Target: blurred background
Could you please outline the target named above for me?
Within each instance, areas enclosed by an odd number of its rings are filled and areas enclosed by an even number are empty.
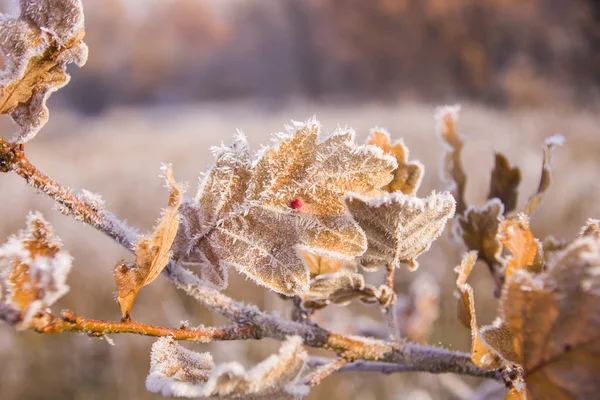
[[[542,139],[560,131],[567,139],[567,145],[556,152],[553,185],[531,224],[537,237],[572,238],[588,217],[600,218],[600,186],[598,179],[600,146],[598,97],[600,93],[600,2],[588,0],[83,0],[90,59],[84,68],[69,67],[73,81],[50,98],[51,119],[35,141],[27,145],[30,161],[61,183],[77,190],[83,188],[102,194],[109,209],[144,232],[150,229],[168,198],[158,174],[161,161],[174,163],[177,179],[188,182],[193,196],[199,174],[211,164],[210,146],[228,140],[238,127],[246,132],[255,150],[291,119],[306,120],[315,113],[327,132],[345,124],[356,129],[360,141],[374,125],[388,128],[394,138],[404,138],[413,159],[420,159],[427,169],[420,196],[445,188],[438,173],[443,148],[436,138],[433,112],[436,104],[463,103],[459,129],[467,138],[463,161],[469,174],[467,199],[476,206],[485,203],[495,151],[501,151],[524,172],[519,210],[537,187],[542,161]],[[160,399],[144,389],[152,338],[114,335],[116,346],[83,336],[20,333],[0,323],[0,399]],[[76,260],[69,280],[72,290],[55,308],[68,308],[88,318],[119,319],[119,307],[113,299],[112,267],[119,259],[131,257],[103,235],[53,212],[51,201],[11,174],[0,177],[0,243],[23,226],[27,210],[39,209],[46,215]],[[477,380],[448,375],[351,373],[333,376],[311,393],[309,399],[470,399],[503,398],[503,390]],[[433,327],[421,334],[421,340],[459,350],[469,350],[470,333],[455,320],[454,269],[462,254],[446,233],[421,260],[418,272],[399,271],[395,287],[409,307],[419,298],[420,282],[427,281]],[[142,290],[132,311],[135,320],[173,326],[187,319],[191,326],[225,323],[160,279]],[[324,325],[339,332],[367,332],[383,320],[377,307],[358,304],[346,308],[334,307],[319,313]],[[237,360],[249,366],[277,350],[277,342],[269,341],[186,345],[196,351],[210,351],[218,362]],[[289,317],[292,305],[231,272],[227,294]],[[486,266],[478,264],[471,279],[476,295],[478,321],[491,323],[497,306]],[[0,137],[9,138],[16,129],[7,116],[0,119]],[[16,9],[11,1],[2,0],[0,13]],[[381,274],[367,274],[370,282],[381,282]]]

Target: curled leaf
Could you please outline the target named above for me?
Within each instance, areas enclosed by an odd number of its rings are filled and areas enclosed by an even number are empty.
[[[242,398],[263,399],[277,399],[281,398],[298,399],[304,397],[308,392],[309,388],[299,380],[308,356],[302,345],[300,337],[294,336],[287,339],[282,345],[277,355],[273,355],[249,370],[234,362],[215,366],[209,353],[195,353],[180,346],[171,338],[159,338],[152,347],[150,371],[146,381],[146,388],[151,392],[169,396],[196,398],[238,399]]]
[[[539,186],[537,191],[534,195],[530,197],[526,206],[526,213],[530,216],[542,201],[545,195],[545,194],[551,183],[552,156],[555,148],[561,146],[565,143],[565,139],[561,134],[557,134],[546,139],[543,144],[543,159],[542,172]]]
[[[372,130],[368,139],[367,143],[379,147],[385,152],[394,156],[399,166],[393,172],[393,178],[391,182],[380,189],[391,193],[392,192],[400,191],[405,194],[409,195],[415,193],[418,189],[422,180],[424,172],[424,166],[418,161],[408,161],[409,151],[402,140],[397,141],[392,144],[390,141],[390,135],[385,129],[377,128]]]
[[[505,156],[500,153],[496,153],[495,158],[495,165],[491,175],[490,188],[488,199],[498,198],[504,206],[504,214],[508,213],[515,209],[517,204],[518,194],[517,189],[521,181],[521,170],[517,167],[511,167],[509,162]]]
[[[501,231],[500,240],[505,248],[510,251],[511,255],[507,260],[505,272],[505,278],[509,278],[517,269],[526,269],[533,273],[541,273],[543,266],[543,252],[541,242],[535,238],[530,230],[528,217],[524,214],[519,214],[517,219],[504,220],[501,224]]]
[[[163,166],[165,179],[170,190],[168,205],[150,236],[141,236],[136,244],[135,253],[135,261],[133,265],[121,263],[114,269],[114,275],[117,287],[117,298],[121,307],[122,314],[124,318],[128,317],[135,298],[142,287],[149,284],[158,277],[171,258],[170,251],[179,227],[179,208],[183,198],[183,194],[181,186],[175,182],[171,166]]]
[[[457,214],[462,214],[466,208],[465,194],[466,182],[466,175],[462,165],[461,156],[462,150],[464,143],[463,139],[456,130],[456,122],[458,121],[460,110],[460,105],[438,107],[436,111],[435,118],[437,122],[437,130],[441,138],[446,145],[446,152],[444,156],[443,167],[443,177],[450,185],[449,189],[456,199],[456,206]]]
[[[341,198],[346,192],[369,193],[388,183],[397,162],[375,146],[356,146],[352,130],[339,130],[327,137],[321,137],[319,124],[313,119],[305,124],[296,123],[284,133],[278,134],[274,145],[263,149],[253,159],[243,134],[236,135],[233,146],[214,148],[216,163],[202,181],[196,200],[196,212],[184,216],[193,242],[191,248],[196,249],[213,270],[234,267],[258,283],[284,295],[294,295],[309,290],[310,270],[298,255],[297,250],[340,259],[351,260],[365,251],[367,243],[363,232],[348,214]]]
[[[367,236],[368,246],[367,250],[360,258],[361,265],[368,268],[373,268],[388,264],[394,267],[400,267],[401,263],[406,263],[413,270],[419,267],[416,258],[430,247],[432,242],[440,235],[449,219],[454,215],[455,207],[455,200],[449,193],[433,194],[424,199],[405,195],[400,192],[396,192],[379,197],[368,197],[352,194],[346,196],[345,201],[348,208]]]
[[[7,292],[6,302],[20,312],[21,327],[26,328],[35,314],[52,305],[70,289],[66,284],[66,279],[72,265],[72,257],[62,249],[62,244],[58,238],[53,235],[52,228],[39,212],[28,214],[27,221],[27,228],[16,235],[9,238],[7,242],[0,247],[0,274]]]
[[[311,279],[316,277],[316,276],[333,273],[340,272],[343,266],[347,261],[337,259],[318,255],[300,251],[300,254],[306,263],[309,269],[310,273]]]
[[[500,358],[480,339],[479,330],[476,319],[473,288],[466,282],[477,260],[477,252],[473,251],[464,254],[460,265],[455,268],[455,271],[458,275],[456,283],[459,293],[457,310],[459,319],[471,332],[472,341],[471,348],[471,358],[474,364],[483,369],[494,369],[500,367]]]
[[[500,230],[500,224],[503,218],[504,205],[497,199],[491,199],[481,208],[477,208],[473,206],[469,207],[464,214],[459,216],[457,227],[455,232],[456,236],[460,237],[465,245],[470,250],[477,251],[480,258],[488,264],[493,266],[501,264],[501,257],[502,245],[498,237]]]
[[[80,0],[47,0],[43,2],[31,0],[20,0],[20,14],[17,18],[6,15],[0,16],[0,49],[4,55],[5,69],[0,76],[0,114],[9,114],[21,129],[16,139],[17,143],[24,143],[32,139],[47,121],[49,112],[46,106],[46,101],[50,94],[67,84],[70,78],[66,71],[66,64],[73,63],[83,67],[87,58],[87,47],[82,40],[85,34],[83,10]]]

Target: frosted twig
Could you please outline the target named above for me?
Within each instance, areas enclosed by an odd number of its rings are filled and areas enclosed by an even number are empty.
[[[313,387],[319,384],[324,379],[337,371],[341,368],[348,363],[348,360],[340,358],[329,363],[319,366],[315,372],[308,378],[307,383],[308,386]]]
[[[392,294],[391,299],[382,311],[383,311],[386,317],[390,336],[392,340],[396,341],[400,341],[400,329],[398,321],[397,314],[395,310],[395,305],[397,298],[394,288],[394,284],[395,268],[393,264],[386,264],[386,284]]]

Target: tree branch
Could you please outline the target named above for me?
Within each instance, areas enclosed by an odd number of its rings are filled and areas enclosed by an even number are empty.
[[[348,361],[342,357],[327,363],[321,364],[314,373],[308,378],[307,383],[308,386],[312,387],[316,386],[321,383],[322,380],[334,373],[344,366]]]
[[[237,333],[237,337],[229,331],[218,331],[227,328],[211,328],[221,333],[189,331],[188,336],[197,335],[205,340],[233,340],[233,338],[272,338],[282,341],[291,335],[298,335],[302,337],[304,344],[312,347],[328,349],[348,361],[364,360],[398,364],[405,368],[435,373],[449,372],[467,375],[500,379],[499,375],[494,371],[486,371],[477,367],[471,362],[470,354],[433,347],[427,347],[409,343],[388,343],[374,339],[349,337],[330,332],[318,326],[284,320],[272,314],[260,311],[257,307],[238,302],[216,290],[207,286],[194,274],[171,262],[163,271],[163,275],[169,279],[174,285],[196,299],[210,309],[243,327],[238,329],[247,329]],[[4,172],[13,171],[25,179],[27,183],[52,197],[59,205],[62,213],[88,224],[103,232],[131,251],[136,240],[120,221],[105,210],[101,210],[87,203],[38,170],[26,159],[22,145],[12,145],[0,140],[0,171]],[[151,330],[149,325],[127,322],[114,322],[98,325],[99,321],[79,319],[75,318],[74,322],[57,317],[58,331],[85,332],[89,333],[95,329],[99,335],[109,333],[126,332],[144,334],[143,332],[165,333]],[[155,327],[152,329],[168,329]]]

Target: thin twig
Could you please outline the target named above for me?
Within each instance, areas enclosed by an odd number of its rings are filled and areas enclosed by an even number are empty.
[[[307,385],[311,387],[317,386],[324,379],[337,371],[346,364],[348,363],[348,360],[341,358],[339,358],[327,364],[322,365],[311,375],[307,381]]]
[[[398,321],[398,317],[395,309],[395,305],[397,298],[394,288],[395,267],[390,264],[386,264],[386,284],[392,294],[391,298],[388,303],[382,311],[383,311],[386,317],[390,339],[398,343],[401,339],[400,334],[400,327]]]
[[[434,373],[443,373],[448,372],[496,379],[500,379],[499,374],[494,371],[486,371],[479,368],[471,362],[470,354],[433,347],[422,346],[411,343],[388,343],[373,339],[348,337],[330,332],[318,326],[299,323],[285,320],[273,314],[260,311],[257,307],[237,302],[217,290],[207,286],[194,274],[171,262],[163,271],[164,275],[180,289],[214,311],[230,320],[248,329],[247,334],[252,338],[272,338],[282,341],[292,334],[301,336],[305,345],[329,350],[349,361],[364,360],[398,364],[405,368],[411,368]],[[60,211],[64,214],[82,221],[103,232],[131,251],[136,240],[120,223],[115,217],[107,218],[108,212],[94,208],[38,170],[26,159],[22,146],[9,144],[0,140],[0,171],[7,172],[12,170],[25,179],[27,183],[37,188],[51,197],[61,206]],[[85,331],[79,324],[70,322],[66,331]],[[113,325],[125,329],[132,329],[130,323],[123,322]],[[104,330],[97,334],[115,333]],[[220,340],[214,333],[211,340]],[[141,329],[130,333],[141,333]]]
[[[248,326],[211,327],[202,329],[172,328],[163,327],[136,322],[131,320],[125,321],[107,321],[87,319],[81,317],[68,310],[63,310],[60,317],[49,313],[45,313],[35,317],[28,326],[38,332],[43,333],[78,332],[93,336],[102,336],[110,334],[120,334],[127,333],[158,337],[171,337],[176,340],[182,340],[202,342],[237,340],[257,339],[257,331],[254,327]]]

